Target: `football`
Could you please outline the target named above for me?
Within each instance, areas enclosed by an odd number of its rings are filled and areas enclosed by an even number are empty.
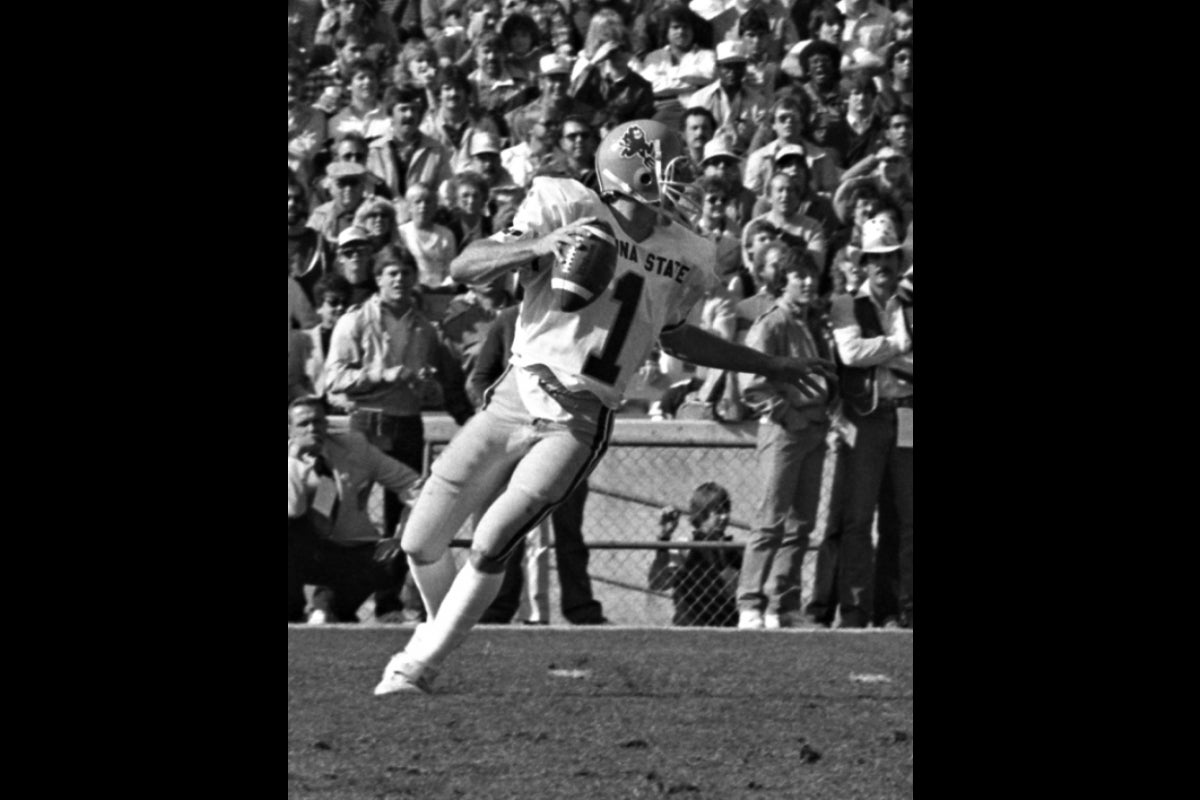
[[[559,308],[566,312],[574,312],[586,307],[604,292],[614,276],[617,256],[616,241],[611,228],[607,222],[599,221],[583,227],[588,235],[580,237],[563,258],[556,260],[551,279],[551,287]]]

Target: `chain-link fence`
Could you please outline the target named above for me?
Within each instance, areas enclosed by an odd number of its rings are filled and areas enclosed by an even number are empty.
[[[737,577],[735,565],[746,542],[761,490],[756,458],[756,423],[727,425],[706,421],[658,421],[618,418],[608,452],[591,476],[582,532],[590,550],[589,568],[594,596],[602,603],[605,616],[614,624],[666,626],[699,618],[700,624],[715,624],[731,609]],[[684,513],[671,545],[658,542],[660,512],[668,506],[685,512],[695,487],[709,480],[724,485],[731,497],[731,517],[727,533],[734,543],[692,545],[679,540],[690,538],[690,526]],[[824,534],[829,505],[834,458],[826,457],[817,525],[803,567],[802,597],[806,602],[811,594],[816,547]],[[433,461],[458,428],[444,415],[426,416],[427,465]],[[553,547],[547,551],[550,623],[563,623]],[[464,528],[457,537],[456,559],[465,560],[471,530]],[[382,497],[378,490],[372,500],[372,515],[382,525]]]

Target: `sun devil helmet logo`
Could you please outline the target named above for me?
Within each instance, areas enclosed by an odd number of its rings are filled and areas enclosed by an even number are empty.
[[[652,174],[656,171],[657,154],[655,148],[648,139],[643,129],[637,126],[631,126],[626,130],[617,144],[618,152],[621,158],[641,158],[644,165]]]

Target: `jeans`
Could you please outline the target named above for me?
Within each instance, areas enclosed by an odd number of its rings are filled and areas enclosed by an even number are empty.
[[[838,441],[836,463],[828,517],[823,539],[817,553],[813,594],[806,608],[807,615],[814,621],[827,626],[832,626],[840,605],[848,609],[842,623],[846,627],[865,627],[868,621],[879,627],[891,618],[901,617],[899,601],[899,550],[900,528],[890,477],[885,474],[878,503],[878,539],[875,549],[874,572],[873,619],[868,620],[854,602],[852,592],[842,590],[846,584],[840,580],[843,522],[848,486],[847,472],[849,444]]]
[[[801,570],[810,535],[815,527],[819,500],[828,426],[824,424],[813,424],[797,432],[790,432],[775,423],[764,420],[759,424],[757,458],[763,494],[744,554],[738,589],[738,607],[740,611],[764,610],[770,613],[788,613],[800,610]]]
[[[875,563],[871,534],[876,505],[881,502],[885,480],[891,484],[891,509],[881,512],[881,521],[893,512],[898,521],[899,587],[898,598],[901,616],[910,618],[913,610],[913,448],[896,447],[897,427],[896,411],[889,409],[881,409],[868,416],[847,415],[857,429],[856,443],[847,454],[845,476],[845,501],[840,562],[841,608],[843,620],[857,626],[866,625],[875,618]]]

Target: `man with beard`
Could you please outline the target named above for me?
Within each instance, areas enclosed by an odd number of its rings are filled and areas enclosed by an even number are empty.
[[[709,109],[698,107],[692,107],[683,112],[683,129],[685,149],[685,159],[678,168],[678,179],[685,183],[692,183],[703,175],[706,145],[714,138],[717,126],[715,119]]]
[[[420,129],[427,107],[426,91],[418,87],[405,85],[390,93],[385,102],[385,108],[392,121],[391,135],[371,142],[367,154],[367,169],[387,186],[393,197],[401,198],[405,196],[409,185],[417,182],[439,185],[453,174],[450,164],[452,153]]]
[[[831,311],[834,337],[842,365],[841,377],[848,448],[843,465],[845,485],[838,583],[843,627],[865,627],[875,616],[872,529],[877,504],[886,500],[899,520],[900,623],[906,627],[913,627],[913,335],[899,291],[902,266],[901,244],[890,218],[876,217],[864,224],[862,256],[869,276],[856,295],[835,295]],[[883,487],[890,482],[891,498],[884,497]]]

